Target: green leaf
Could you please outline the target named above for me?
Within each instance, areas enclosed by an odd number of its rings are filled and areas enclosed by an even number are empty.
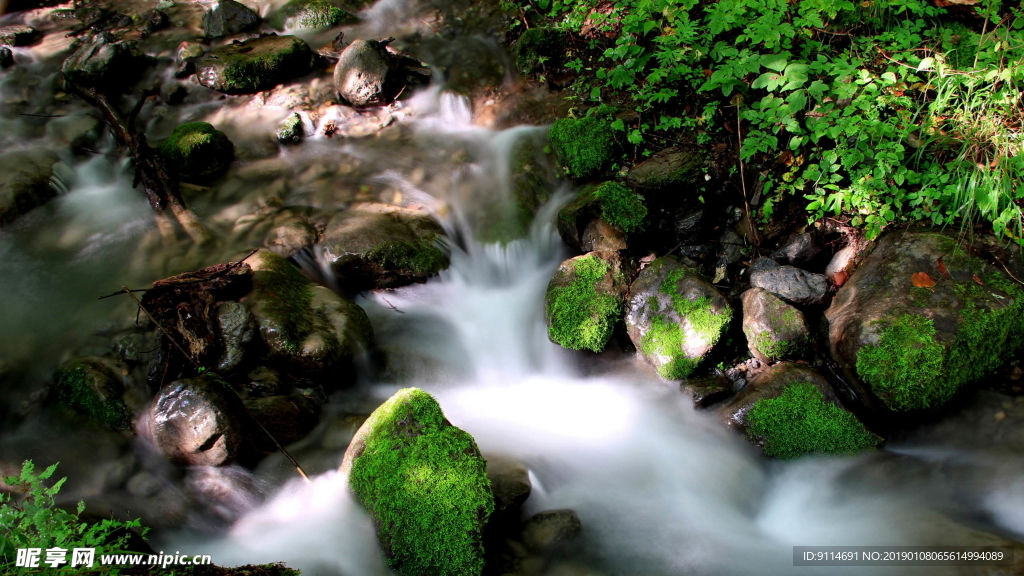
[[[786,67],[789,54],[785,53],[780,54],[768,55],[763,55],[759,58],[761,65],[771,70],[778,72],[782,72]]]

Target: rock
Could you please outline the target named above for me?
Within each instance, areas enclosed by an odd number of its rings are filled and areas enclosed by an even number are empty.
[[[514,512],[521,508],[531,493],[532,484],[529,478],[529,470],[525,465],[517,460],[508,457],[497,455],[487,455],[486,460],[487,474],[494,500],[494,515],[510,512]]]
[[[95,35],[89,42],[83,45],[64,61],[62,68],[63,75],[66,81],[88,88],[94,88],[109,93],[117,92],[128,88],[137,81],[146,65],[146,58],[138,51],[136,43],[132,41],[121,41],[109,33]]]
[[[305,247],[313,245],[319,236],[315,227],[303,219],[294,218],[271,230],[265,241],[265,246],[276,253],[284,257],[289,257]]]
[[[810,345],[810,331],[803,313],[762,288],[751,288],[741,295],[743,310],[743,329],[751,354],[764,363],[772,363],[784,359],[796,359],[805,355]]]
[[[722,234],[720,241],[722,248],[722,257],[727,264],[735,264],[743,258],[742,250],[746,247],[742,238],[735,231],[728,230]]]
[[[279,142],[283,144],[292,144],[301,142],[305,136],[305,130],[303,124],[302,117],[296,113],[291,115],[281,122],[276,133],[276,137]]]
[[[628,288],[628,266],[618,252],[613,251],[593,252],[564,261],[556,271],[548,286],[545,298],[545,306],[550,341],[569,349],[599,352],[605,348],[622,315],[624,298]]]
[[[825,315],[829,322],[829,349],[850,383],[860,388],[861,398],[869,407],[896,412],[936,409],[946,403],[962,386],[990,373],[1019,349],[1024,338],[1024,289],[1001,269],[971,254],[970,248],[941,233],[902,231],[885,235],[838,292]]]
[[[742,432],[769,457],[784,459],[815,453],[834,454],[848,454],[878,445],[881,439],[869,431],[855,416],[842,407],[829,382],[812,368],[792,363],[780,363],[757,375],[722,408],[720,414],[731,428]]]
[[[234,35],[259,25],[260,18],[256,11],[234,0],[220,0],[204,13],[203,20],[203,27],[207,38],[214,38]]]
[[[0,227],[9,224],[19,217],[57,196],[57,189],[50,183],[54,175],[54,167],[61,159],[51,151],[41,148],[33,149],[12,151],[0,154]]]
[[[170,24],[169,18],[165,12],[155,9],[151,9],[141,14],[143,25],[142,31],[146,34],[150,34],[154,32],[168,28]]]
[[[312,69],[315,56],[306,43],[298,37],[272,35],[221,46],[211,51],[197,66],[197,78],[200,84],[214,90],[230,94],[247,94],[269,89],[279,84],[309,73]]]
[[[246,306],[238,302],[228,301],[217,306],[216,317],[224,350],[217,367],[218,371],[227,372],[233,371],[241,363],[244,358],[247,346],[252,339],[255,331],[255,321],[253,316]]]
[[[680,384],[681,390],[688,392],[691,396],[694,403],[697,408],[706,408],[725,399],[732,394],[733,390],[731,382],[723,376],[716,375],[704,378],[687,379]]]
[[[97,119],[87,114],[73,114],[60,118],[53,119],[46,124],[46,134],[48,138],[66,145],[74,149],[87,148],[92,148],[99,139],[103,124]]]
[[[292,0],[287,3],[268,20],[269,24],[279,30],[311,30],[329,28],[358,22],[358,18],[348,12],[338,3],[332,0]]]
[[[825,275],[836,287],[841,287],[853,272],[859,260],[861,253],[855,245],[848,245],[837,252],[830,261],[825,270]]]
[[[628,184],[635,189],[643,191],[676,190],[702,180],[705,173],[703,156],[697,147],[675,146],[659,151],[648,159],[632,167],[627,174],[625,179]]]
[[[130,429],[132,415],[123,400],[124,386],[120,369],[112,363],[103,358],[95,356],[87,356],[70,360],[62,364],[54,375],[53,390],[57,401],[114,429]]]
[[[185,41],[180,44],[175,56],[176,62],[180,64],[187,62],[192,62],[202,57],[205,53],[205,49],[203,45],[197,42],[189,42]]]
[[[272,252],[261,251],[249,260],[254,270],[253,290],[245,299],[256,319],[257,326],[269,353],[267,359],[279,365],[285,370],[305,377],[323,380],[330,376],[325,383],[335,388],[351,385],[354,376],[351,372],[352,358],[373,344],[372,329],[364,311],[357,305],[321,286],[315,286],[292,264]]]
[[[804,305],[816,305],[824,303],[827,298],[828,285],[824,275],[809,272],[790,266],[781,266],[767,258],[758,258],[750,267],[750,283],[752,287],[762,288],[792,303]]]
[[[391,568],[401,575],[442,574],[480,574],[484,566],[483,529],[494,507],[485,463],[472,437],[446,420],[439,405],[429,394],[413,387],[399,391],[375,411],[359,430],[345,453],[341,470],[348,473],[350,487],[358,502],[366,508],[374,522],[382,549]]]
[[[286,446],[302,439],[314,429],[319,421],[319,405],[310,399],[299,395],[287,396],[273,396],[247,399],[244,404],[252,417],[262,425],[281,445]],[[258,429],[252,433],[251,439],[256,449],[262,452],[275,452],[278,448],[272,439]]]
[[[12,50],[7,46],[0,46],[0,68],[8,68],[15,64],[14,56]]]
[[[523,75],[527,75],[542,71],[547,66],[555,67],[560,66],[564,58],[566,46],[566,35],[564,31],[552,28],[534,27],[524,31],[517,42],[514,49],[516,69]]]
[[[599,217],[587,224],[580,241],[581,247],[585,252],[589,252],[601,250],[625,250],[628,246],[623,231],[607,223],[604,219]]]
[[[581,119],[563,118],[556,121],[549,130],[549,139],[566,174],[574,179],[583,179],[597,176],[608,170],[618,154],[618,148],[614,132],[608,122],[592,117],[586,117]]]
[[[15,47],[27,46],[33,43],[39,36],[38,31],[29,26],[17,24],[16,25],[0,26],[0,45]]]
[[[334,72],[335,87],[340,97],[352,107],[363,107],[384,105],[389,103],[400,93],[404,86],[404,76],[397,58],[389,53],[384,45],[374,40],[356,40],[341,53]]]
[[[787,263],[796,266],[806,264],[813,260],[822,250],[821,245],[816,235],[810,232],[804,232],[793,236],[784,243],[779,249],[772,253],[770,257],[777,262]]]
[[[526,520],[523,525],[522,538],[524,544],[528,547],[535,550],[545,550],[568,541],[578,536],[582,528],[581,522],[575,512],[569,508],[540,512]]]
[[[595,232],[599,232],[596,223],[588,238],[587,231],[595,220],[600,219],[604,222],[602,228],[612,228],[605,237],[622,238],[623,234],[642,230],[647,213],[647,209],[642,197],[616,182],[605,182],[590,186],[581,191],[574,200],[559,211],[557,224],[559,232],[565,242],[576,248],[583,248],[585,243],[590,245],[594,243]],[[625,242],[612,240],[613,245]]]
[[[153,441],[165,456],[176,463],[188,466],[218,466],[228,464],[234,457],[245,435],[243,429],[243,408],[240,400],[234,393],[226,389],[226,385],[211,375],[172,382],[161,389],[152,408],[150,425]]]
[[[357,291],[374,288],[392,288],[423,281],[447,267],[449,263],[448,255],[435,245],[437,239],[444,235],[443,228],[425,212],[378,203],[362,203],[335,215],[327,224],[321,245],[324,249],[332,271],[346,290]]]
[[[170,136],[157,145],[157,149],[166,161],[168,169],[179,178],[185,181],[195,183],[203,183],[222,173],[234,158],[234,145],[225,134],[207,122],[190,122],[177,126]]]
[[[631,286],[626,318],[627,331],[633,343],[648,362],[654,366],[662,377],[669,380],[679,380],[687,377],[714,346],[726,330],[732,317],[732,310],[725,298],[694,269],[687,266],[674,257],[663,257],[655,260],[642,270]]]

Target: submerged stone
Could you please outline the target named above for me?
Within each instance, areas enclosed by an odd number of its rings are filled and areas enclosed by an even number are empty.
[[[279,30],[286,30],[321,29],[350,24],[358,23],[358,18],[348,12],[338,3],[328,0],[291,0],[267,20],[269,24]]]
[[[159,143],[158,150],[167,162],[168,169],[176,176],[183,180],[191,182],[203,182],[223,172],[234,158],[234,145],[225,134],[206,122],[190,122],[177,127],[168,138]]]
[[[565,118],[557,120],[549,129],[549,139],[566,174],[575,179],[583,179],[599,175],[608,170],[615,159],[617,151],[617,145],[614,132],[606,121],[592,117],[586,117],[581,119]]]
[[[559,211],[557,224],[559,232],[565,242],[576,248],[584,248],[584,244],[593,244],[596,230],[591,229],[594,222],[599,220],[620,232],[617,236],[613,230],[602,236],[613,237],[642,230],[647,214],[647,208],[643,198],[626,187],[615,182],[605,182],[584,188],[574,200]],[[587,232],[591,228],[589,238]]]
[[[54,175],[54,167],[60,160],[56,154],[49,150],[40,148],[7,152],[0,155],[0,227],[9,224],[16,219],[57,196],[57,189],[50,183]]]
[[[624,298],[628,288],[628,279],[623,258],[615,251],[591,252],[565,261],[558,268],[549,284],[545,298],[545,306],[549,338],[554,342],[568,349],[600,352],[605,348],[622,316]]]
[[[380,106],[390,103],[401,91],[404,86],[404,74],[396,57],[388,52],[384,44],[374,40],[355,40],[340,55],[334,74],[335,87],[340,97],[350,105],[356,107]]]
[[[59,402],[114,429],[130,429],[132,414],[122,399],[124,384],[117,368],[101,357],[89,356],[70,360],[61,365],[53,377],[53,390]]]
[[[220,0],[205,13],[203,19],[203,27],[207,37],[214,38],[234,35],[254,27],[259,24],[260,18],[256,11],[235,0]]]
[[[771,363],[787,358],[795,359],[805,355],[810,345],[810,332],[803,313],[762,288],[755,287],[744,292],[741,296],[743,311],[743,328],[750,352],[762,362]]]
[[[375,411],[359,429],[345,453],[341,471],[349,473],[349,485],[357,500],[366,508],[374,522],[382,549],[391,568],[403,576],[477,576],[484,566],[483,529],[494,508],[494,503],[485,462],[471,436],[448,422],[435,399],[420,389],[408,388],[399,391]]]
[[[136,43],[132,41],[121,41],[112,35],[105,33],[96,35],[88,42],[83,45],[64,61],[62,71],[64,78],[69,82],[88,88],[93,88],[109,93],[126,89],[137,81],[146,65],[146,58],[138,51]]]
[[[297,37],[272,35],[221,46],[211,51],[197,66],[197,76],[199,83],[211,89],[230,94],[247,94],[269,89],[281,83],[309,73],[312,69],[315,56],[305,41]]]
[[[532,516],[523,523],[522,538],[527,547],[536,550],[543,550],[548,549],[568,541],[579,535],[582,529],[582,525],[575,511],[568,509],[561,509],[541,512]]]

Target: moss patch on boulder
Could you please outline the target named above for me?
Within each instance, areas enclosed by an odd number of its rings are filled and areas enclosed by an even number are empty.
[[[549,286],[546,296],[546,309],[548,321],[548,335],[552,341],[568,349],[600,352],[605,348],[622,313],[622,293],[610,293],[606,288],[623,282],[607,281],[612,265],[594,253],[568,260],[559,269]],[[622,276],[619,269],[612,272]]]
[[[607,170],[616,158],[617,146],[614,132],[606,121],[591,116],[581,119],[565,118],[557,120],[549,130],[549,138],[562,166],[570,177],[580,179],[596,176]]]
[[[101,359],[96,357],[84,357],[66,361],[56,372],[53,379],[54,390],[57,401],[114,429],[129,429],[131,425],[131,413],[121,397],[124,391],[124,386],[120,376],[114,369]]]
[[[377,528],[377,535],[391,568],[402,576],[479,576],[484,566],[482,530],[495,505],[486,472],[486,465],[471,435],[448,423],[436,399],[420,389],[410,388],[399,391],[375,411],[359,430],[346,453],[342,469],[349,472],[349,485],[358,501],[368,510]]]
[[[325,0],[292,0],[287,3],[268,20],[269,24],[279,30],[285,30],[320,29],[349,24],[358,23],[358,18],[351,14],[335,3]]]
[[[288,80],[307,74],[312,70],[315,57],[306,42],[296,36],[280,36],[272,35],[220,46],[211,51],[197,66],[197,78],[200,84],[214,90],[230,94],[246,94],[268,89]]]
[[[588,224],[599,218],[625,233],[637,232],[643,228],[648,212],[643,197],[635,193],[628,188],[618,183],[609,181],[587,187],[579,193],[575,199],[559,211],[557,226],[560,234],[569,246],[582,247],[584,232]]]
[[[160,143],[158,149],[166,161],[169,169],[182,180],[191,181],[203,181],[223,172],[234,157],[234,146],[225,134],[207,122],[190,122],[178,126],[169,137]]]

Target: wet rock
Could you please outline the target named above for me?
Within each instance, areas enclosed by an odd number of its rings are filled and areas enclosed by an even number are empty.
[[[299,395],[285,396],[284,395],[246,399],[245,405],[252,417],[264,427],[281,445],[286,446],[304,438],[319,422],[319,405],[310,399]],[[260,452],[274,452],[278,448],[271,438],[259,430],[255,430],[251,436],[254,445]]]
[[[703,179],[704,171],[704,159],[699,149],[685,146],[675,146],[659,151],[648,159],[631,168],[626,177],[626,182],[633,188],[644,191],[654,191],[670,189],[675,190]]]
[[[175,56],[176,63],[194,62],[205,54],[205,49],[203,45],[197,42],[187,42],[187,41],[180,44]]]
[[[93,88],[110,93],[121,91],[129,87],[137,81],[146,65],[146,58],[138,50],[135,42],[119,40],[111,34],[97,34],[65,60],[62,67],[63,76],[69,82],[88,88]]]
[[[33,28],[25,25],[15,24],[17,25],[0,26],[0,45],[16,47],[27,46],[34,42],[39,37],[39,33]]]
[[[235,35],[258,25],[260,18],[256,11],[234,0],[220,0],[204,13],[203,20],[203,28],[207,37],[212,38]]]
[[[566,35],[564,31],[551,28],[539,27],[534,27],[523,32],[514,48],[516,69],[523,75],[527,75],[542,71],[547,66],[551,67],[560,66],[565,54],[566,43]]]
[[[142,30],[144,34],[148,34],[168,28],[170,24],[169,18],[165,12],[156,9],[152,9],[141,14],[141,18],[143,25]]]
[[[741,295],[743,310],[743,329],[751,353],[763,363],[772,363],[784,359],[797,359],[807,354],[810,343],[810,332],[803,313],[762,288],[751,288]]]
[[[618,147],[614,132],[607,121],[593,117],[586,117],[581,119],[563,118],[556,121],[549,130],[549,139],[562,167],[567,175],[573,178],[582,179],[598,176],[608,170],[618,154]]]
[[[128,364],[135,365],[145,364],[149,362],[152,353],[154,353],[158,345],[155,335],[151,332],[134,332],[122,336],[114,340],[112,348],[116,356],[121,360]]]
[[[726,330],[732,317],[732,310],[725,298],[695,270],[673,257],[663,257],[655,260],[642,270],[630,289],[630,298],[627,306],[626,327],[631,340],[647,361],[655,367],[663,378],[673,380],[686,378],[712,349]]]
[[[303,124],[302,117],[297,113],[291,115],[281,122],[276,133],[277,140],[283,144],[292,144],[301,142],[305,136],[305,130]]]
[[[169,137],[158,144],[157,149],[164,158],[170,171],[184,181],[195,183],[203,183],[223,172],[234,158],[234,145],[225,134],[206,122],[191,122],[177,126]]]
[[[743,258],[742,250],[746,247],[742,238],[735,231],[728,230],[722,234],[720,241],[722,248],[721,252],[723,260],[728,264],[735,264]]]
[[[777,262],[786,263],[798,266],[808,263],[821,253],[822,248],[816,234],[809,232],[804,232],[793,236],[789,239],[777,250],[771,254],[771,258]]]
[[[55,118],[46,124],[46,136],[55,141],[65,144],[74,149],[87,148],[92,148],[98,140],[103,126],[99,120],[87,114],[76,114],[59,118]]]
[[[196,378],[175,381],[161,389],[151,410],[151,432],[154,443],[167,458],[179,464],[189,466],[219,466],[229,463],[234,457],[244,437],[243,424],[244,414],[241,402],[223,383],[207,375]]]
[[[862,400],[870,406],[898,412],[934,409],[943,405],[964,385],[990,373],[1020,348],[1024,335],[1024,289],[1001,269],[972,254],[970,247],[942,233],[900,231],[882,237],[873,251],[837,293],[828,311],[830,350],[849,381],[860,388]]]
[[[328,223],[321,242],[333,273],[347,290],[358,291],[373,288],[392,288],[422,281],[448,267],[449,257],[434,243],[445,233],[440,225],[425,212],[383,204],[363,203],[335,215]]]
[[[53,390],[57,401],[114,429],[130,429],[132,415],[123,401],[124,386],[120,368],[106,359],[94,355],[70,360],[62,364],[54,375]]]
[[[680,385],[681,390],[690,394],[696,407],[701,408],[706,408],[725,399],[732,394],[733,390],[732,384],[726,377],[717,375],[709,377],[684,380]]]
[[[486,459],[487,473],[494,499],[494,511],[495,515],[510,511],[516,511],[523,505],[530,495],[532,488],[532,484],[529,478],[529,470],[524,464],[515,459],[499,455],[488,455]]]
[[[564,261],[556,271],[548,286],[545,298],[545,307],[549,338],[554,342],[568,349],[599,352],[604,349],[621,317],[625,295],[628,289],[629,266],[616,251],[593,252]]]
[[[313,245],[319,236],[315,227],[304,220],[295,218],[273,229],[267,237],[265,244],[269,249],[282,256],[289,257],[305,247]]]
[[[0,154],[0,227],[9,224],[22,215],[56,197],[57,189],[50,183],[54,175],[54,167],[59,161],[59,157],[51,151],[41,148],[8,152]]]
[[[340,3],[330,0],[290,0],[268,20],[269,24],[279,30],[315,30],[356,23],[358,18],[346,11]]]
[[[0,68],[8,68],[14,65],[15,62],[12,50],[6,46],[0,46]]]
[[[360,429],[346,451],[341,469],[349,474],[349,485],[358,502],[366,508],[374,522],[382,549],[392,569],[401,574],[480,574],[484,566],[483,530],[494,506],[485,463],[472,437],[447,421],[438,404],[429,394],[414,388],[399,391],[373,413]]]
[[[581,521],[572,509],[560,509],[541,512],[527,519],[523,524],[522,539],[524,544],[528,547],[535,550],[545,550],[568,541],[579,535],[582,529]]]
[[[200,84],[214,90],[230,94],[247,94],[269,89],[279,84],[309,73],[312,69],[315,56],[306,43],[298,37],[271,35],[222,46],[211,51],[197,66],[197,78]]]
[[[611,239],[612,246],[625,241],[621,239],[625,234],[641,230],[644,226],[647,210],[643,198],[624,186],[615,182],[605,182],[584,188],[571,203],[567,205],[559,212],[557,224],[559,232],[565,242],[576,248],[584,248],[584,244],[593,245],[596,237],[604,236]],[[590,225],[599,218],[604,224]],[[600,229],[608,229],[607,233],[602,234]],[[591,229],[589,237],[586,232]]]
[[[812,273],[790,266],[780,266],[772,260],[767,258],[758,258],[750,267],[750,283],[752,287],[762,288],[792,303],[804,305],[816,305],[824,303],[827,298],[828,285],[824,275]]]
[[[847,454],[876,446],[881,439],[869,431],[854,415],[843,408],[830,383],[813,368],[791,363],[780,363],[752,378],[719,412],[729,427],[741,432],[768,456],[783,459],[814,453]]]
[[[620,229],[613,226],[606,222],[603,218],[599,217],[589,222],[586,226],[580,240],[581,247],[585,252],[589,252],[601,250],[624,250],[628,247],[625,237],[625,233]]]
[[[224,351],[217,365],[218,370],[226,373],[235,369],[243,361],[246,351],[246,347],[252,339],[255,331],[255,321],[249,309],[241,303],[231,301],[224,302],[217,306],[216,316]]]
[[[335,87],[340,97],[351,106],[358,107],[378,106],[390,103],[401,91],[404,86],[404,76],[397,58],[388,52],[384,45],[374,40],[356,40],[341,53],[334,74]]]

